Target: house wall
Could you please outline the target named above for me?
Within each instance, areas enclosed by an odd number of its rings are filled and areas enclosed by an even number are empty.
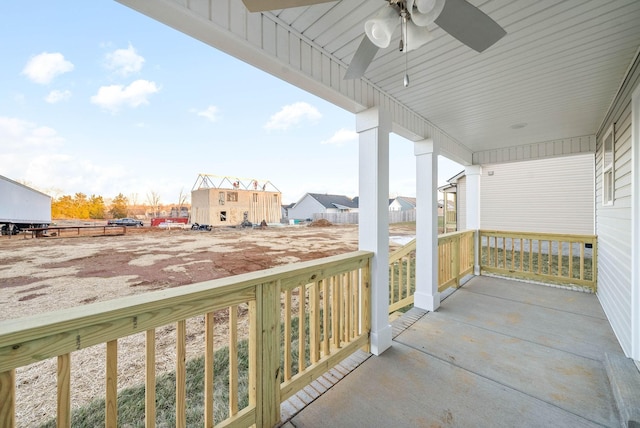
[[[491,230],[586,234],[594,234],[593,154],[579,155],[482,166],[480,206],[481,214],[481,228]]]
[[[631,93],[640,83],[640,67],[637,57],[635,63],[631,68],[597,136],[596,167],[595,181],[596,185],[596,230],[598,237],[598,263],[597,278],[599,299],[617,337],[626,354],[631,356],[633,340],[632,318],[634,313],[632,272],[633,264],[638,262],[632,260],[632,184],[632,136],[631,132],[632,120]],[[603,136],[613,123],[614,125],[614,192],[612,205],[603,206]],[[639,310],[637,301],[635,311]]]
[[[235,226],[241,224],[244,219],[244,213],[248,212],[248,220],[253,223],[260,223],[263,219],[268,223],[280,222],[281,207],[281,196],[279,192],[259,191],[237,189],[209,188],[207,189],[199,189],[192,191],[192,223],[209,224],[215,226]]]
[[[312,197],[306,194],[295,206],[289,209],[289,219],[304,220],[308,218],[313,218],[314,213],[325,213],[326,211],[325,207]]]

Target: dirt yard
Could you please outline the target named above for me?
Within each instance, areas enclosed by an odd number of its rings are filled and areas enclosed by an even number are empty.
[[[23,236],[0,236],[0,320],[13,319],[120,297],[189,284],[358,250],[358,230],[356,226],[329,225],[325,227],[291,226],[246,229],[224,228],[211,231],[171,230],[144,228],[130,228],[126,235],[34,238]],[[17,370],[17,415],[20,426],[32,426],[55,416],[55,360],[51,359]],[[73,354],[72,401],[74,407],[85,404],[94,397],[102,396],[104,387],[104,345],[88,348]],[[119,341],[119,388],[143,383],[144,336],[134,335]],[[157,330],[157,372],[171,371],[175,365],[173,325]],[[202,328],[204,322],[201,317],[188,320],[188,354],[192,357],[202,354]],[[390,235],[402,238],[416,234],[414,225],[392,225]],[[222,323],[215,327],[224,338],[226,326]],[[400,246],[392,241],[391,248]]]

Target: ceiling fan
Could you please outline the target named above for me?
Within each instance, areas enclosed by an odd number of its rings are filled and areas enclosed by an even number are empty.
[[[382,7],[375,18],[365,21],[365,35],[353,57],[345,75],[345,79],[353,79],[362,77],[379,49],[388,47],[396,27],[401,29],[400,51],[406,53],[422,46],[432,38],[427,26],[434,23],[456,39],[478,52],[483,51],[494,44],[505,35],[506,31],[491,18],[466,0],[386,0],[387,4]],[[336,0],[242,0],[248,10],[254,12],[318,4]],[[408,87],[409,81],[408,76],[405,71],[404,85]]]

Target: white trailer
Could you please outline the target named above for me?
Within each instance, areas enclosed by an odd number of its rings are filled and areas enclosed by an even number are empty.
[[[22,229],[33,227],[47,227],[51,222],[51,197],[43,193],[24,185],[9,179],[0,175],[0,226],[2,235],[12,234],[16,234]]]

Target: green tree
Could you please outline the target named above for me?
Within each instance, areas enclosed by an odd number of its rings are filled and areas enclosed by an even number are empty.
[[[111,207],[109,211],[114,218],[123,218],[127,216],[128,200],[121,192],[113,199]]]

